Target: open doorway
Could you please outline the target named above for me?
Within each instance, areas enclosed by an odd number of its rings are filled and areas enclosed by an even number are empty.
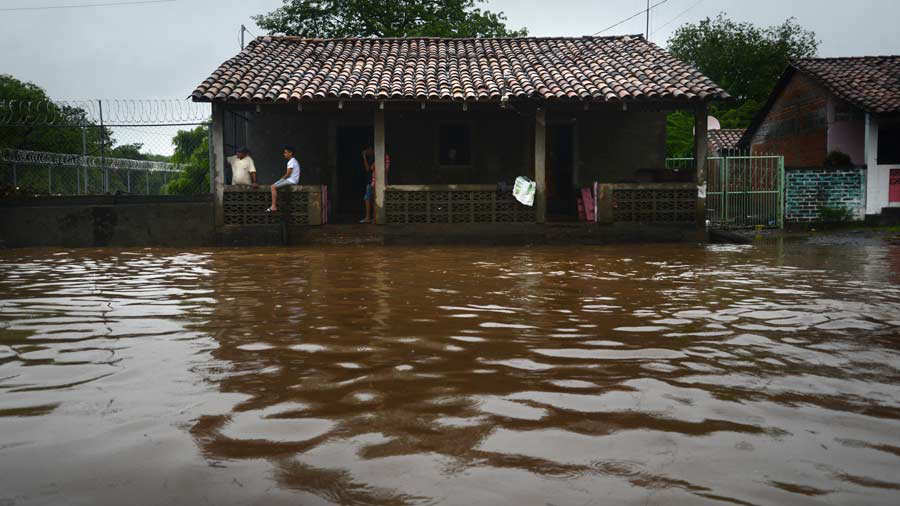
[[[547,212],[547,221],[573,221],[578,219],[576,192],[573,182],[574,158],[574,125],[561,125],[549,125],[548,132],[546,158]]]
[[[337,201],[333,203],[333,223],[356,223],[365,213],[363,198],[367,182],[371,176],[364,171],[361,154],[364,148],[373,142],[373,126],[342,126],[337,128],[337,157],[336,162],[337,178]]]

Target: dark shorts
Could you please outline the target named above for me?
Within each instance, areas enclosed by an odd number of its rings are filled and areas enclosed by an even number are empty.
[[[368,201],[372,199],[374,196],[374,189],[372,184],[367,184],[365,192],[363,199],[364,201]]]

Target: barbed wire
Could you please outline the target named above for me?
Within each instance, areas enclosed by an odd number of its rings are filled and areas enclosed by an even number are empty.
[[[208,122],[211,116],[210,104],[176,99],[122,99],[100,100],[46,100],[34,101],[0,98],[0,126],[94,126],[102,124],[110,126],[153,125],[188,125]]]
[[[71,154],[24,150],[8,149],[1,149],[0,154],[0,161],[10,163],[29,165],[64,166],[88,168],[105,168],[121,170],[139,170],[151,172],[165,172],[174,173],[181,172],[183,167],[179,164],[157,161],[139,160],[93,156],[85,156],[77,154]]]

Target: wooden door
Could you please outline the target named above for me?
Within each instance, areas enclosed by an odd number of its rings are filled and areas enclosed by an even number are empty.
[[[900,169],[890,169],[889,196],[889,202],[893,203],[896,202],[900,202]]]

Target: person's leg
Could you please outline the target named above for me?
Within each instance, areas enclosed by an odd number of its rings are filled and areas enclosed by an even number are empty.
[[[277,210],[276,204],[277,206],[277,187],[274,183],[270,188],[271,192],[271,204],[268,210],[275,211]]]
[[[367,223],[372,221],[371,216],[371,185],[367,185],[363,200],[364,200],[365,210],[365,218],[360,223]]]

